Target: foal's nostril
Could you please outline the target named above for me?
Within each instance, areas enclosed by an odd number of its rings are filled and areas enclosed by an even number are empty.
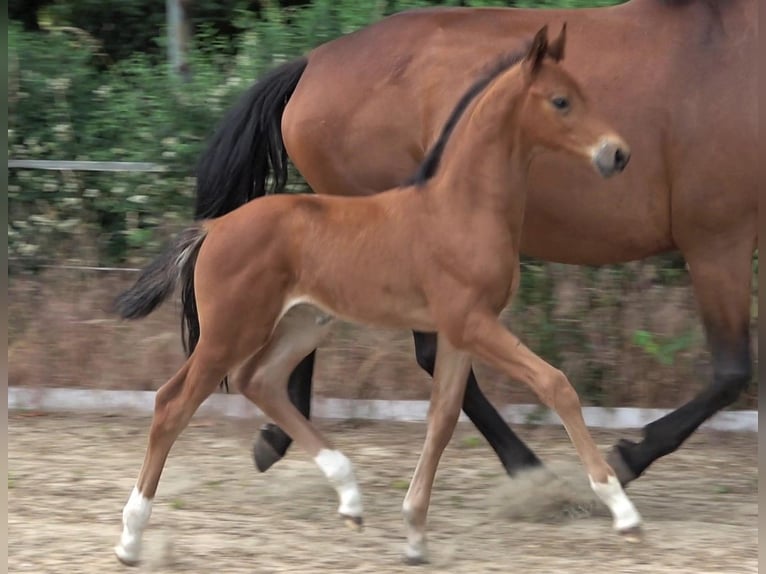
[[[615,167],[618,171],[622,171],[627,165],[630,158],[629,153],[618,147],[615,152],[614,159]]]

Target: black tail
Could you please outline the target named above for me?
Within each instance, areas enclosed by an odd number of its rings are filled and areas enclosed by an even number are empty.
[[[226,115],[218,127],[207,149],[200,158],[197,171],[197,194],[195,212],[195,219],[219,217],[250,201],[267,193],[267,181],[271,173],[272,179],[270,192],[276,193],[284,189],[287,179],[287,155],[281,132],[281,123],[283,112],[299,81],[308,63],[305,56],[277,67],[268,73],[249,89],[236,105]]]
[[[191,354],[199,338],[199,323],[194,292],[193,278],[197,254],[205,236],[205,230],[198,225],[182,231],[169,247],[143,270],[132,287],[122,293],[115,299],[114,308],[123,319],[139,319],[147,316],[172,294],[179,281],[182,280],[182,329],[185,349],[187,356]]]

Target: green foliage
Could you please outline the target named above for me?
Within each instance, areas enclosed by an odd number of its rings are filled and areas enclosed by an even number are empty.
[[[189,59],[192,80],[185,84],[170,75],[164,57],[164,3],[145,0],[76,0],[71,2],[37,3],[37,16],[45,32],[23,32],[21,24],[12,22],[9,31],[9,157],[20,159],[52,159],[152,161],[168,167],[163,174],[67,173],[13,170],[9,175],[10,222],[9,235],[10,255],[28,262],[65,258],[91,263],[114,263],[153,253],[170,230],[189,218],[193,201],[195,163],[209,134],[236,97],[265,70],[341,35],[350,33],[393,12],[437,4],[508,5],[514,2],[407,0],[319,0],[283,9],[277,3],[240,0],[194,2],[191,15],[195,32]],[[301,188],[297,172],[292,186]],[[16,6],[16,13],[21,14],[24,6]]]
[[[656,335],[644,330],[636,330],[633,335],[633,344],[644,350],[647,354],[653,357],[663,365],[672,366],[675,362],[675,358],[678,353],[691,347],[695,342],[695,331],[689,331],[677,336],[667,337],[663,337]]]

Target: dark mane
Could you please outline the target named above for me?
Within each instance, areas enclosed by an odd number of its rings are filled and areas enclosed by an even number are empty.
[[[521,61],[529,48],[525,48],[524,50],[502,56],[483,73],[468,89],[462,96],[452,111],[448,119],[444,125],[438,139],[428,152],[413,176],[401,185],[405,186],[420,186],[433,177],[437,170],[445,147],[456,125],[471,102],[499,75]]]

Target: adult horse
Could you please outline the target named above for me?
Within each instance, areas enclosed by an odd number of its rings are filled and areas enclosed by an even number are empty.
[[[326,44],[262,77],[224,118],[199,164],[196,215],[200,218],[217,217],[266,192],[269,178],[277,192],[285,185],[287,153],[316,194],[369,195],[407,180],[432,144],[455,102],[481,64],[518,46],[546,21],[566,20],[572,33],[567,64],[595,99],[604,102],[606,118],[630,141],[634,151],[633,168],[617,181],[604,182],[556,153],[535,160],[522,242],[523,254],[555,262],[592,265],[615,264],[678,249],[686,259],[712,353],[713,383],[683,406],[644,427],[642,441],[620,440],[609,455],[623,485],[640,476],[656,459],[676,450],[706,419],[736,400],[753,376],[749,330],[752,256],[757,242],[756,150],[757,144],[756,50],[758,21],[756,0],[633,0],[615,7],[577,10],[431,9],[401,13]],[[508,427],[481,392],[471,372],[462,408],[495,450],[509,474],[541,464],[538,458]],[[253,449],[258,468],[263,471],[285,454],[291,440],[280,428],[267,424]],[[290,391],[293,402],[308,417],[314,352],[301,363],[291,377]],[[436,339],[432,334],[415,333],[417,363],[433,374]]]

